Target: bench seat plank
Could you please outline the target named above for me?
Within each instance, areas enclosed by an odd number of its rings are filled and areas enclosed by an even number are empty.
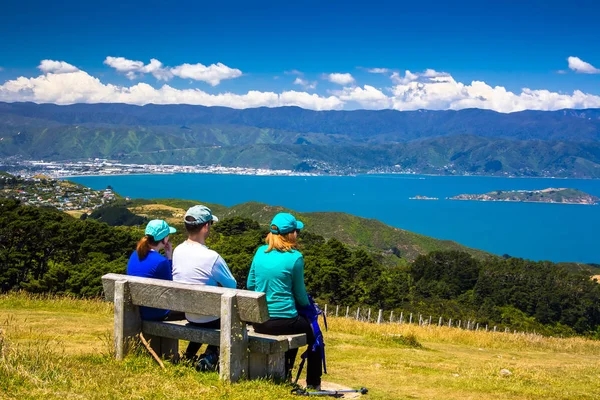
[[[199,327],[189,324],[184,320],[181,321],[142,321],[142,331],[150,335],[175,339],[179,339],[206,344],[220,346],[220,330]],[[249,348],[251,352],[256,353],[269,354],[283,352],[306,345],[306,334],[277,335],[270,335],[257,333],[252,329],[248,329]]]

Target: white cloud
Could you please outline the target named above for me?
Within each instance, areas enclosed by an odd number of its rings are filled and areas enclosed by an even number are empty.
[[[423,83],[427,83],[443,81],[452,77],[447,73],[443,72],[439,72],[432,69],[428,69],[421,73],[413,73],[407,69],[403,77],[397,72],[393,73],[390,77],[393,83],[404,85],[409,83],[415,81]]]
[[[396,73],[391,76],[393,84],[388,93],[369,85],[361,87],[349,86],[331,92],[328,97],[304,91],[264,92],[253,89],[244,94],[226,93],[211,94],[199,89],[179,89],[165,84],[158,88],[145,83],[128,86],[119,86],[103,82],[84,71],[78,70],[72,72],[74,67],[65,62],[55,61],[39,65],[44,74],[33,78],[22,77],[4,82],[0,87],[0,101],[26,101],[62,104],[82,103],[177,104],[193,104],[209,106],[223,106],[236,108],[294,106],[317,110],[352,108],[357,104],[362,108],[373,109],[391,108],[401,110],[432,109],[436,110],[474,108],[488,109],[503,112],[511,112],[529,109],[542,110],[554,110],[566,108],[600,108],[600,96],[577,91],[570,94],[525,88],[518,92],[511,92],[500,86],[492,87],[485,82],[474,81],[469,84],[458,82],[448,73],[431,70],[414,73],[407,71],[402,75]],[[126,73],[154,73],[167,70],[157,61],[133,70],[126,67],[127,63],[116,61],[117,65]]]
[[[131,80],[139,78],[144,74],[151,73],[157,80],[167,81],[171,79],[175,76],[185,79],[190,79],[206,82],[213,86],[218,85],[222,80],[236,78],[242,75],[242,71],[231,68],[221,63],[214,64],[207,66],[200,64],[190,64],[186,63],[172,68],[166,67],[157,59],[151,59],[150,63],[145,65],[142,61],[137,61],[131,60],[121,57],[112,57],[110,56],[105,59],[104,63],[109,66],[124,74]]]
[[[63,74],[48,74],[32,78],[20,77],[14,80],[6,81],[0,88],[0,101],[30,101],[38,103],[72,104],[77,103],[124,103],[141,105],[150,103],[159,104],[190,104],[210,106],[223,106],[237,108],[292,106],[293,105],[314,110],[341,109],[344,103],[335,96],[325,97],[303,92],[289,91],[278,94],[273,92],[250,91],[245,94],[222,93],[216,94],[210,94],[198,89],[177,89],[165,84],[157,89],[146,83],[141,83],[128,87],[102,83],[99,79],[94,77],[83,71],[78,71],[73,73]]]
[[[586,94],[580,91],[574,91],[572,95],[553,92],[546,90],[533,90],[525,87],[520,93],[513,93],[500,86],[492,87],[482,81],[473,81],[470,85],[455,81],[453,77],[446,73],[442,73],[427,69],[424,73],[413,74],[408,71],[405,77],[392,77],[399,83],[392,88],[392,108],[399,110],[431,109],[435,110],[475,108],[489,109],[505,113],[526,110],[556,110],[566,108],[589,108],[600,107],[600,96]]]
[[[78,68],[70,64],[63,61],[46,60],[42,60],[38,68],[44,73],[52,73],[57,74],[72,73],[80,70]]]
[[[294,69],[288,71],[284,71],[285,74],[290,75],[296,75],[301,76],[304,74],[301,71]]]
[[[387,68],[371,68],[366,70],[368,71],[366,72],[377,74],[386,74],[390,72],[391,71]]]
[[[115,69],[119,72],[134,72],[139,70],[144,67],[144,63],[141,61],[135,61],[127,59],[123,57],[117,57],[107,56],[103,63]]]
[[[187,64],[187,63],[170,69],[170,72],[174,75],[183,78],[188,78],[209,83],[210,85],[215,86],[219,84],[221,80],[236,78],[242,75],[242,70],[231,68],[221,63],[213,64],[208,67],[202,64]]]
[[[294,80],[293,84],[302,86],[305,89],[315,89],[317,85],[317,82],[315,81],[309,81],[298,77]]]
[[[349,73],[332,73],[325,76],[325,78],[331,82],[342,85],[346,85],[351,84],[355,82],[355,80],[351,74]]]
[[[600,74],[600,69],[595,68],[593,65],[584,61],[577,57],[570,56],[567,60],[568,60],[568,65],[570,69],[578,73],[593,74]]]
[[[163,64],[159,60],[155,59],[151,59],[150,63],[140,68],[139,71],[142,73],[150,73],[157,79],[166,81],[171,79],[174,75],[167,68],[163,68]]]
[[[392,104],[391,99],[378,89],[368,85],[364,85],[364,88],[356,87],[346,87],[341,90],[332,92],[340,99],[345,102],[356,102],[366,109],[383,109],[390,108]]]
[[[132,80],[140,77],[146,73],[150,73],[157,79],[166,81],[172,78],[172,74],[168,69],[164,68],[162,63],[155,59],[151,59],[150,63],[146,65],[141,61],[130,60],[123,57],[116,57],[108,56],[103,63],[126,75],[126,77]]]

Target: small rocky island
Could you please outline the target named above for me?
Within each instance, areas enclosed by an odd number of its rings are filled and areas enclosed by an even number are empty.
[[[576,189],[564,188],[548,188],[540,190],[524,190],[504,191],[500,190],[482,194],[461,194],[448,198],[452,200],[496,201],[521,202],[538,202],[547,203],[570,204],[576,204],[595,205],[600,202],[600,198],[591,195]]]

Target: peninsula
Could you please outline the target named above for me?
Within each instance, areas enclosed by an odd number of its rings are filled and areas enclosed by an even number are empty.
[[[505,191],[499,190],[490,192],[483,194],[461,194],[448,198],[453,200],[497,201],[520,202],[538,202],[547,203],[570,204],[577,204],[596,205],[600,200],[599,198],[576,189],[566,188],[548,188],[540,190],[521,190]]]

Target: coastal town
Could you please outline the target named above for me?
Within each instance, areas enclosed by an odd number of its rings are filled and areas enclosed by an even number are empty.
[[[265,176],[316,176],[320,175],[341,176],[354,175],[361,172],[348,167],[343,168],[331,164],[314,160],[308,160],[301,163],[294,169],[278,169],[239,167],[216,165],[182,165],[160,164],[136,164],[124,163],[114,160],[96,158],[83,161],[60,161],[26,160],[15,158],[0,159],[0,168],[15,176],[30,177],[40,174],[56,179],[79,176],[147,174],[175,174],[180,173],[203,174],[227,174]],[[397,165],[392,167],[376,168],[363,172],[367,174],[418,174],[415,170]]]
[[[46,207],[54,207],[59,210],[66,211],[82,211],[89,214],[94,210],[104,205],[112,202],[116,200],[117,196],[110,187],[104,190],[94,190],[79,184],[64,180],[56,180],[44,175],[37,175],[26,178],[12,176],[12,175],[0,172],[0,197],[6,197],[16,199],[27,205]]]
[[[316,174],[311,172],[295,171],[284,169],[275,169],[232,167],[217,165],[210,165],[206,166],[196,165],[134,164],[127,164],[112,160],[95,158],[86,161],[68,162],[33,160],[0,160],[0,165],[4,164],[3,169],[12,174],[23,177],[32,177],[39,174],[43,174],[54,179],[76,176],[115,175],[144,174],[167,174],[184,173],[217,174],[255,175],[266,176],[311,176]]]

